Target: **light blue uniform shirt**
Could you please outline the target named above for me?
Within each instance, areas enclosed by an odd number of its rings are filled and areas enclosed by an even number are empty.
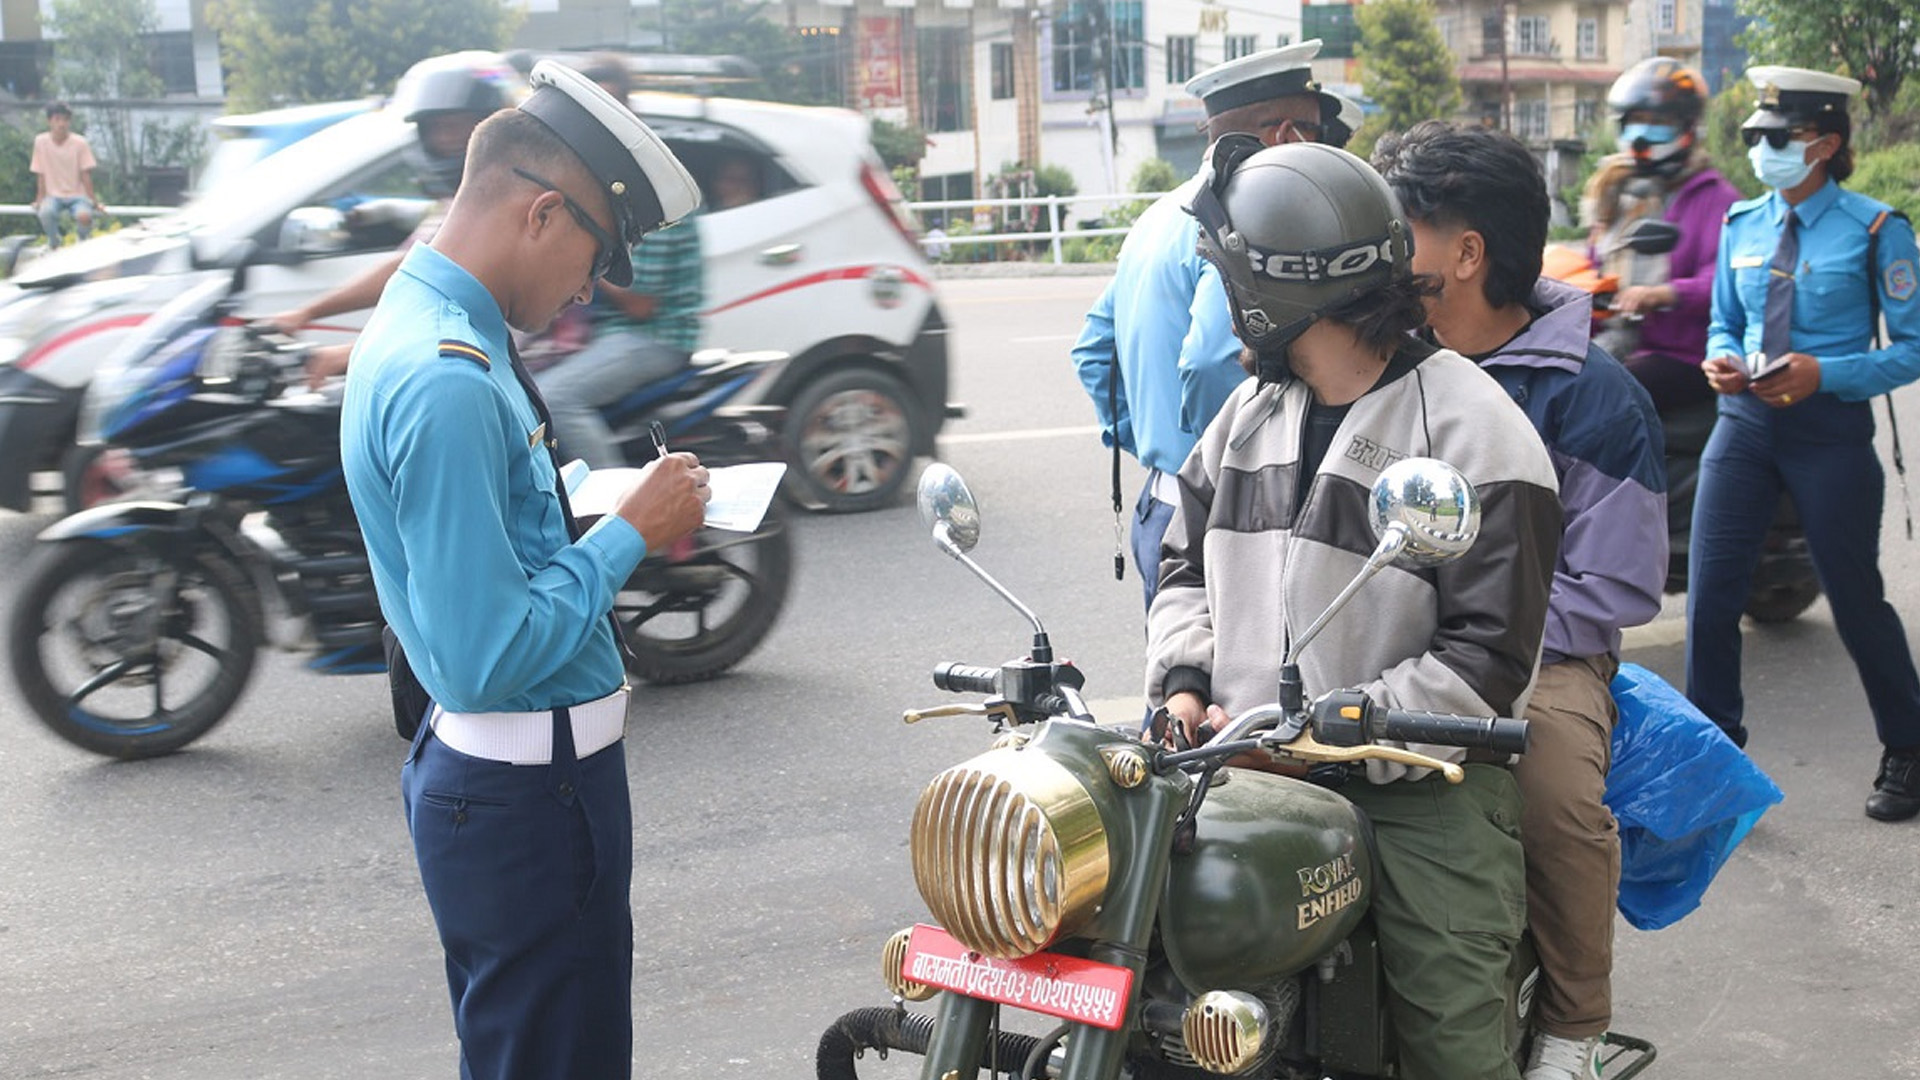
[[[508,330],[495,299],[469,273],[424,243],[413,248],[389,284],[355,348],[349,369],[342,419],[342,455],[348,487],[368,549],[381,608],[423,686],[440,706],[454,712],[530,711],[594,700],[623,685],[623,666],[606,613],[646,549],[636,529],[615,514],[604,517],[577,542],[571,541],[555,486],[555,474],[539,419],[508,364]]]
[[[1197,253],[1198,223],[1184,208],[1198,180],[1192,180],[1156,201],[1135,223],[1122,247],[1114,277],[1087,316],[1071,356],[1077,372],[1093,400],[1107,446],[1116,439],[1144,465],[1170,474],[1178,472],[1201,434],[1246,375],[1237,360],[1241,350],[1219,272]],[[1117,418],[1108,407],[1116,354],[1121,377]]]
[[[1920,378],[1920,280],[1916,279],[1917,252],[1912,225],[1890,214],[1881,227],[1875,266],[1867,267],[1868,228],[1888,206],[1865,196],[1844,190],[1831,180],[1793,209],[1800,221],[1791,336],[1791,348],[1820,360],[1820,390],[1849,401],[1862,401]],[[1760,348],[1771,262],[1780,237],[1787,205],[1776,191],[1733,205],[1721,235],[1706,358],[1745,355]],[[1870,290],[1878,290],[1890,345],[1871,350],[1873,331]]]

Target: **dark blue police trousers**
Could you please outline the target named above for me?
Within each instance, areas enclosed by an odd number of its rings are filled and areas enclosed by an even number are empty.
[[[446,746],[423,723],[401,777],[405,807],[424,886],[442,941],[464,1080],[627,1080],[631,1075],[631,985],[633,937],[630,903],[632,828],[623,740],[577,761],[566,709],[555,709],[552,763],[520,766],[467,756]]]
[[[1802,404],[1776,411],[1755,400],[1725,403],[1703,453],[1691,533],[1687,605],[1686,680],[1688,698],[1726,731],[1743,724],[1740,623],[1761,549],[1783,487],[1793,498],[1819,581],[1829,600],[1836,628],[1858,671],[1882,746],[1901,749],[1920,747],[1920,684],[1901,620],[1886,598],[1878,561],[1886,477],[1872,442],[1873,422],[1868,402],[1843,402],[1829,394],[1817,394]]]

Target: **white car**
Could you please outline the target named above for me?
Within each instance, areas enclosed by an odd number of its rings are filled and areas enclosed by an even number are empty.
[[[747,169],[758,197],[699,217],[708,272],[703,347],[786,352],[791,358],[751,392],[756,401],[788,407],[783,431],[796,463],[796,495],[808,505],[836,511],[865,510],[894,501],[917,455],[931,454],[943,421],[961,411],[949,405],[946,327],[930,274],[898,194],[869,142],[866,118],[847,110],[643,92],[631,102],[707,186],[721,168]],[[195,269],[194,256],[251,240],[265,253],[250,270],[241,316],[259,317],[294,308],[387,258],[431,204],[414,169],[415,130],[389,109],[343,120],[269,156],[176,212],[37,259],[0,286],[0,507],[27,508],[33,471],[66,467],[84,389],[117,341],[162,303],[214,271]],[[364,312],[311,329],[316,341],[346,341],[364,321]],[[356,229],[315,231],[314,225],[351,206],[383,208],[386,214],[355,214]]]

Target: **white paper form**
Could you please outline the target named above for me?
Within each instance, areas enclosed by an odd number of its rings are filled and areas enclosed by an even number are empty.
[[[706,508],[704,525],[729,531],[750,532],[758,528],[788,466],[781,462],[757,462],[709,469],[710,500]],[[561,469],[575,515],[585,517],[612,513],[619,500],[637,482],[642,470],[631,466],[588,470],[584,462],[575,460]]]

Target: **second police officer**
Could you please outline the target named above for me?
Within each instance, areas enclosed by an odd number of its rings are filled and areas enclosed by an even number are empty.
[[[1783,487],[1796,502],[1812,558],[1842,640],[1859,672],[1884,753],[1865,812],[1879,820],[1904,820],[1920,813],[1920,683],[1900,618],[1886,599],[1878,562],[1885,479],[1874,445],[1870,399],[1920,377],[1920,304],[1913,228],[1887,205],[1841,188],[1853,167],[1848,101],[1861,87],[1854,79],[1800,68],[1761,66],[1747,72],[1760,93],[1759,106],[1741,128],[1755,173],[1771,191],[1732,207],[1721,237],[1704,373],[1720,398],[1720,416],[1702,459],[1690,557],[1686,675],[1688,697],[1741,745],[1745,740],[1739,617],[1765,533]],[[1884,316],[1891,343],[1876,348],[1880,316]]]

